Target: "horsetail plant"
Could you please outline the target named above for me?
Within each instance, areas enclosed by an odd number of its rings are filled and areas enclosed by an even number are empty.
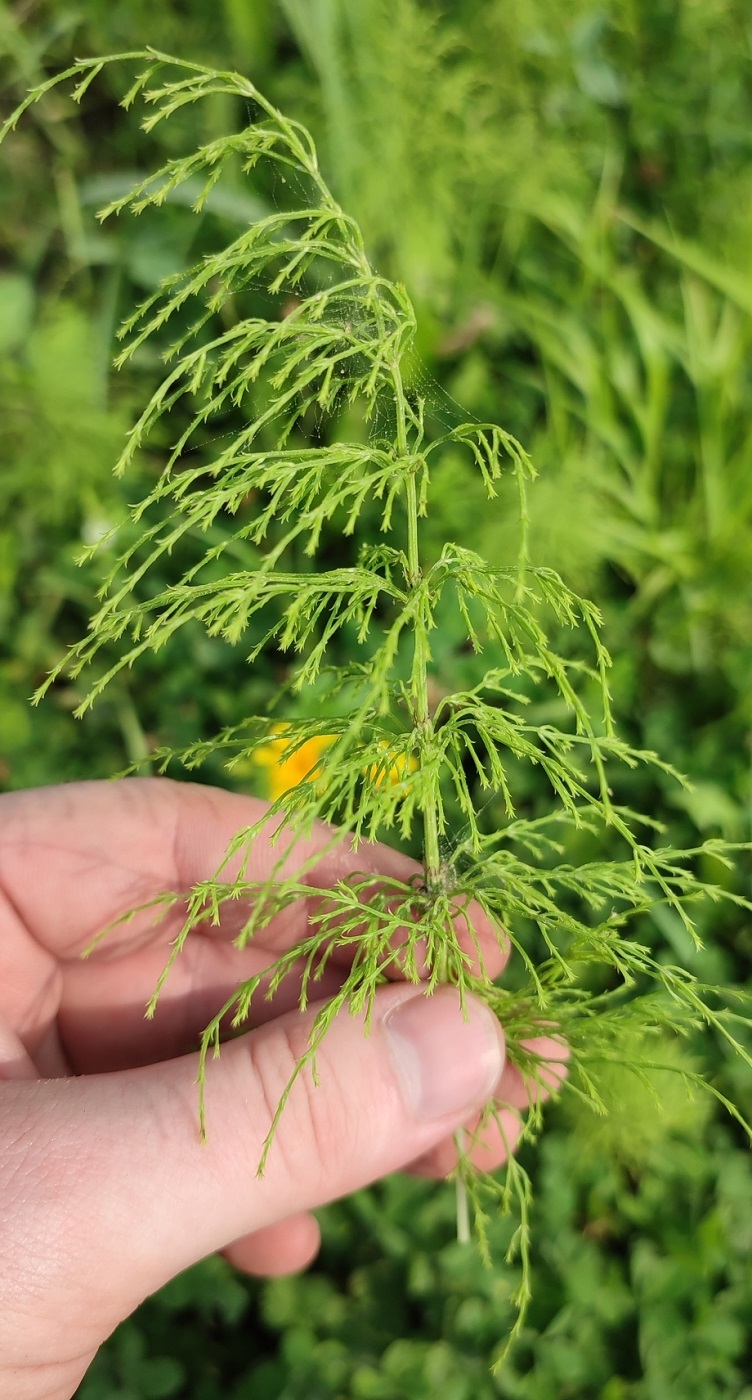
[[[194,189],[197,211],[230,164],[249,174],[263,162],[286,197],[229,244],[164,282],[124,324],[121,365],[153,339],[167,367],[134,427],[116,470],[122,473],[145,444],[157,442],[165,461],[153,489],[133,511],[129,537],[108,577],[88,632],[43,685],[40,696],[61,672],[95,676],[78,713],[85,712],[115,676],[148,652],[158,653],[189,623],[248,651],[249,664],[270,647],[292,658],[287,713],[253,717],[180,751],[160,750],[159,759],[193,768],[217,753],[236,764],[276,750],[298,775],[271,802],[281,857],[269,880],[254,883],[246,871],[260,824],[238,833],[219,870],[189,893],[184,921],[148,1008],[152,1015],[162,986],[191,932],[242,895],[251,906],[236,943],[243,947],[292,903],[313,895],[310,934],[266,972],[240,984],[203,1032],[200,1075],[228,1025],[242,1027],[261,988],[269,995],[302,963],[301,1007],[336,949],[349,952],[342,988],[318,1012],[308,1048],[295,1071],[314,1066],[317,1047],[340,1009],[367,1015],[388,972],[482,997],[504,1026],[510,1060],[533,1082],[545,1069],[527,1044],[546,1028],[570,1048],[570,1088],[599,1108],[597,1064],[620,1059],[622,1038],[639,1030],[646,1056],[624,1066],[644,1075],[651,1069],[651,1039],[708,1025],[752,1065],[718,992],[653,952],[644,937],[652,911],[667,905],[696,944],[692,905],[702,897],[751,904],[697,874],[703,852],[728,863],[731,848],[713,840],[688,851],[660,847],[657,825],[614,797],[619,767],[647,764],[680,781],[654,754],[635,750],[615,733],[598,609],[528,557],[526,491],[535,471],[522,446],[497,424],[457,421],[439,434],[414,386],[415,313],[405,289],[374,271],[358,224],[341,209],[323,179],[309,132],[273,107],[248,79],[148,51],[78,62],[31,92],[0,133],[54,86],[72,82],[77,102],[107,63],[143,64],[122,105],[145,101],[147,132],[188,105],[221,95],[245,106],[249,121],[239,133],[213,139],[187,157],[168,160],[101,212],[100,217],[159,206],[182,184]],[[501,476],[514,477],[519,507],[519,556],[502,565],[449,540],[431,563],[424,556],[420,528],[431,507],[431,474],[447,453],[469,453],[493,503]],[[332,825],[331,843],[395,836],[422,850],[422,873],[414,880],[348,876],[322,896],[305,864],[291,877],[281,869],[290,848],[318,819]],[[513,1158],[500,1184],[479,1176],[459,1141],[460,1221],[470,1206],[484,1246],[488,1189],[520,1211],[511,1251],[521,1258],[517,1331],[529,1293],[529,1180]],[[484,658],[477,683],[437,698],[431,649],[438,616],[448,609],[461,621],[469,649]],[[494,983],[469,955],[457,931],[471,901],[483,908],[514,957],[514,976]],[[518,807],[515,774],[534,764],[548,793],[543,808]],[[365,441],[341,441],[341,429],[356,408],[369,426]],[[316,718],[296,714],[295,693],[316,686]],[[522,1133],[535,1135],[541,1109],[534,1103]],[[165,911],[185,896],[167,892],[156,904]],[[328,565],[335,539],[348,562]],[[225,433],[231,415],[243,416],[238,431]],[[342,661],[355,636],[357,661]],[[278,1106],[265,1154],[289,1091]]]

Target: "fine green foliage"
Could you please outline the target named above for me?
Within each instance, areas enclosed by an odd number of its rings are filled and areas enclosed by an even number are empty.
[[[338,994],[318,1013],[302,1072],[340,1009],[367,1015],[390,967],[416,983],[425,958],[429,990],[444,982],[485,999],[504,1025],[510,1060],[533,1082],[544,1071],[526,1044],[545,1027],[571,1047],[573,1092],[603,1113],[597,1074],[619,1063],[646,1082],[661,1068],[661,1038],[709,1025],[752,1065],[718,992],[654,951],[645,929],[667,909],[697,945],[694,909],[707,898],[752,907],[742,896],[704,876],[708,858],[728,864],[731,848],[713,840],[686,850],[660,846],[660,824],[618,798],[622,771],[644,767],[681,784],[669,764],[620,738],[614,725],[598,608],[528,557],[527,486],[536,473],[521,444],[495,423],[456,420],[437,433],[414,356],[415,316],[406,290],[373,270],[358,225],[340,207],[323,180],[309,132],[273,107],[248,79],[148,51],[80,62],[33,90],[0,134],[53,87],[70,81],[78,101],[106,64],[136,61],[143,66],[122,104],[147,103],[146,132],[194,103],[221,97],[244,107],[248,122],[238,134],[213,138],[187,157],[172,157],[105,208],[101,217],[158,208],[187,184],[199,212],[229,167],[261,172],[273,197],[269,212],[188,270],[166,279],[123,325],[121,365],[153,344],[167,370],[130,433],[118,472],[148,450],[161,454],[161,472],[124,529],[124,544],[106,541],[113,564],[88,633],[51,674],[40,695],[62,674],[92,676],[82,714],[113,680],[149,653],[165,653],[184,627],[244,648],[250,663],[270,648],[293,658],[288,713],[252,716],[214,736],[156,755],[163,766],[178,758],[189,770],[220,754],[238,766],[274,740],[290,755],[325,737],[315,768],[271,804],[278,827],[279,864],[262,886],[246,874],[257,826],[237,834],[221,868],[189,893],[186,917],[149,1009],[190,933],[239,897],[250,898],[251,912],[236,941],[242,947],[286,907],[314,896],[309,938],[273,966],[268,994],[303,960],[302,1007],[335,951],[346,949],[348,970]],[[494,562],[450,540],[429,563],[420,535],[431,513],[431,474],[458,452],[475,468],[490,503],[507,475],[517,490],[519,548],[514,559]],[[341,881],[322,898],[305,865],[289,878],[281,869],[292,847],[317,819],[333,824],[332,842],[396,835],[409,847],[420,846],[424,873],[411,881],[357,876]],[[513,1160],[501,1185],[476,1178],[463,1150],[458,1167],[484,1248],[490,1238],[488,1191],[520,1214],[507,1250],[523,1262],[515,1298],[521,1317],[529,1295],[529,1180]],[[447,615],[486,667],[479,682],[435,698],[431,647]],[[510,975],[497,984],[475,967],[458,933],[471,901],[483,908],[514,955]],[[242,1027],[262,979],[243,983],[205,1029],[200,1062],[218,1051],[224,1026]],[[519,775],[533,767],[547,791],[544,813],[529,811]],[[702,1083],[687,1059],[666,1056],[666,1066],[690,1084]],[[294,695],[315,689],[316,719],[294,714]],[[356,412],[369,427],[362,440],[347,441],[347,420]],[[226,434],[229,412],[243,412],[244,427]],[[541,1120],[536,1107],[524,1128],[533,1137]],[[165,893],[154,915],[180,898]]]

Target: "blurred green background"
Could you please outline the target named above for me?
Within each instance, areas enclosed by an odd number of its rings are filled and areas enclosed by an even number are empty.
[[[541,474],[532,494],[532,553],[603,606],[621,728],[637,745],[656,748],[695,782],[689,795],[640,773],[624,791],[631,803],[665,822],[670,840],[691,845],[704,833],[748,840],[751,814],[752,510],[752,16],[747,0],[444,0],[119,0],[0,0],[2,115],[31,84],[77,57],[147,44],[246,72],[280,105],[312,126],[334,192],[362,224],[375,261],[407,284],[420,316],[419,368],[436,423],[452,398],[514,432],[531,452]],[[515,1268],[489,1270],[453,1241],[452,1191],[399,1178],[324,1212],[322,1258],[303,1278],[249,1283],[214,1259],[178,1279],[116,1332],[80,1389],[81,1400],[332,1400],[336,1398],[475,1400],[749,1400],[752,1395],[752,1175],[742,1132],[666,1076],[651,1090],[620,1075],[604,1085],[613,1113],[605,1120],[564,1101],[526,1162],[536,1185],[534,1300],[521,1346],[494,1376],[488,1364],[509,1323]],[[113,773],[163,743],[179,745],[264,706],[284,677],[284,658],[266,655],[249,674],[240,655],[187,630],[165,658],[116,683],[81,725],[71,718],[80,690],[61,683],[38,711],[26,699],[86,623],[101,567],[75,565],[81,546],[103,535],[159,468],[157,447],[120,483],[110,473],[126,427],[160,370],[147,350],[119,377],[110,373],[117,325],[136,300],[274,202],[274,186],[226,179],[197,218],[180,198],[158,213],[99,227],[94,212],[153,160],[233,127],[244,115],[217,101],[144,138],[117,107],[118,77],[103,75],[79,110],[58,93],[33,111],[0,153],[0,785],[10,788]],[[511,510],[489,511],[470,469],[452,460],[437,475],[428,546],[448,536],[502,559],[514,546]],[[745,917],[700,913],[706,948],[691,964],[708,982],[748,983],[752,932]],[[694,1063],[751,1114],[751,1081],[715,1043],[693,1046]],[[453,686],[468,662],[451,631],[436,645],[437,685]],[[668,957],[692,957],[668,914],[661,932]],[[500,1258],[511,1226],[502,1220],[491,1229]],[[247,785],[215,766],[204,779]]]

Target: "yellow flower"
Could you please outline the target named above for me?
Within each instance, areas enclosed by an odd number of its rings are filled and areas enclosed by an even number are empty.
[[[256,766],[266,771],[267,796],[274,801],[307,778],[316,779],[322,755],[334,741],[334,736],[314,735],[295,748],[290,725],[280,725],[276,736],[255,751],[253,761]],[[378,762],[367,769],[369,779],[379,788],[386,783],[393,786],[401,782],[408,774],[418,770],[418,761],[414,755],[398,755],[387,771]],[[379,748],[388,752],[390,746],[385,739],[379,742]]]
[[[380,764],[373,764],[368,771],[368,775],[378,788],[387,782],[390,786],[394,786],[403,781],[407,775],[416,771],[419,765],[416,756],[412,754],[408,756],[400,754],[395,759],[390,768],[386,771]],[[383,750],[388,751],[389,745],[386,740],[381,740],[378,746]]]
[[[274,801],[308,777],[315,777],[322,754],[333,741],[332,736],[313,736],[294,749],[294,739],[286,736],[290,726],[279,726],[278,735],[257,749],[253,755],[255,764],[266,771],[267,791],[270,800]]]

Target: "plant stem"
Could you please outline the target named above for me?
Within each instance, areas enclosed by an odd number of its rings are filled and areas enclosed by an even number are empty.
[[[418,730],[425,739],[430,739],[433,733],[428,696],[428,669],[429,651],[427,634],[419,619],[415,631],[415,649],[413,674],[415,714]],[[424,834],[424,860],[428,891],[437,887],[440,877],[439,826],[437,804],[433,793],[428,793],[423,808]],[[408,515],[412,546],[412,535],[417,540],[417,506],[415,477],[410,477],[407,491]],[[412,550],[409,556],[411,574],[418,580],[420,576],[419,565],[413,566]],[[417,560],[417,545],[414,553]]]
[[[428,670],[429,652],[426,627],[421,619],[416,618],[412,680],[412,696],[416,728],[424,741],[429,740],[433,733],[428,694]],[[437,805],[434,794],[427,795],[423,810],[424,834],[424,862],[426,885],[429,892],[438,886],[440,875],[439,823]],[[419,587],[422,575],[420,563],[418,518],[419,514],[416,474],[411,474],[407,479],[406,498],[408,536],[408,565],[406,585],[413,589]],[[397,439],[400,456],[406,460],[409,455],[407,416],[402,379],[399,364],[395,360],[392,369],[397,409]]]
[[[458,1162],[457,1175],[455,1180],[456,1192],[456,1206],[457,1238],[459,1243],[466,1244],[470,1242],[470,1214],[467,1188],[460,1167],[466,1149],[466,1129],[460,1128],[454,1133],[454,1139],[458,1155]]]
[[[412,683],[412,696],[416,726],[423,740],[429,739],[433,733],[428,694],[428,671],[429,651],[426,626],[418,615],[415,626]],[[423,858],[426,887],[429,893],[438,888],[441,874],[441,860],[439,842],[439,815],[435,796],[432,791],[426,797],[423,808],[424,850]],[[407,587],[417,588],[421,580],[418,519],[419,512],[416,476],[413,472],[407,479],[406,498],[408,537],[408,568],[406,581]],[[465,1130],[459,1129],[454,1136],[458,1159],[456,1183],[456,1208],[457,1240],[466,1245],[470,1240],[470,1219],[467,1187],[460,1168],[465,1148]],[[397,437],[400,456],[406,459],[409,453],[406,410],[403,386],[399,366],[396,362],[392,368],[397,408]],[[448,980],[448,960],[443,949],[437,957],[437,971],[441,983]]]

